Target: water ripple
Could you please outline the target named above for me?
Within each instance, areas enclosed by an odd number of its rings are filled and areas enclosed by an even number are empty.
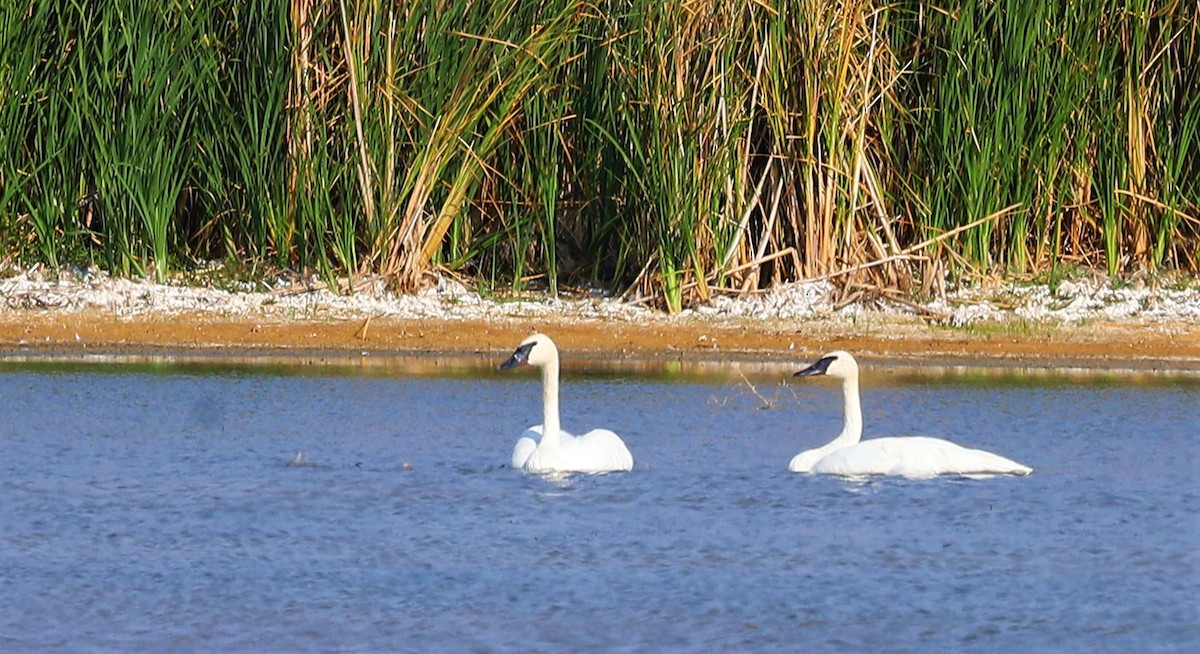
[[[887,651],[1185,651],[1200,640],[1200,537],[1194,390],[1173,387],[896,385],[864,396],[868,425],[889,417],[888,433],[927,431],[927,424],[957,425],[956,439],[1031,462],[1037,472],[1027,479],[844,480],[788,474],[789,457],[838,431],[837,399],[824,387],[797,390],[800,406],[760,412],[749,401],[714,404],[708,398],[729,393],[706,385],[570,379],[562,407],[567,426],[609,426],[624,436],[638,462],[632,473],[548,478],[520,474],[503,465],[516,435],[537,417],[535,382],[122,373],[114,372],[10,372],[0,375],[5,453],[0,468],[0,595],[0,651],[485,651],[578,649],[616,651],[882,650]]]

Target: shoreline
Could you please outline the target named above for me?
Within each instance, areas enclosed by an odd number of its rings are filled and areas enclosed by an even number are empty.
[[[826,282],[795,283],[743,298],[716,298],[711,304],[671,315],[603,296],[500,298],[484,296],[443,275],[417,294],[396,296],[378,279],[362,280],[353,294],[337,294],[311,281],[279,280],[277,288],[228,290],[115,278],[93,271],[51,274],[29,271],[0,278],[0,360],[105,356],[288,357],[359,359],[365,356],[482,358],[506,356],[519,341],[536,329],[552,336],[569,360],[719,364],[798,364],[835,349],[848,350],[864,361],[908,365],[954,365],[993,368],[1069,368],[1200,373],[1200,287],[1161,288],[1096,279],[1061,283],[1057,288],[1012,284],[948,290],[922,303],[837,302],[838,290]]]
[[[869,325],[849,325],[836,321],[714,321],[665,317],[638,323],[560,316],[529,318],[498,317],[490,320],[377,318],[360,319],[286,320],[261,316],[216,316],[203,314],[114,316],[97,313],[22,312],[0,313],[0,358],[67,359],[98,356],[121,358],[154,357],[269,359],[359,359],[365,357],[500,358],[534,329],[552,335],[566,354],[577,359],[653,363],[677,362],[705,366],[719,364],[796,364],[835,349],[846,349],[865,361],[911,365],[946,365],[988,368],[1086,369],[1200,373],[1200,329],[1191,324],[1096,323],[1083,326],[1040,326],[1021,331],[969,332],[896,319]]]

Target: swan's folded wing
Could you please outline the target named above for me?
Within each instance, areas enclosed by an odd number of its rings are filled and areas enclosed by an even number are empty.
[[[962,447],[952,442],[937,438],[917,436],[870,439],[828,455],[813,467],[813,472],[846,476],[890,475],[911,478],[927,478],[945,474],[970,475],[1029,474],[1029,468],[993,453]]]
[[[1006,474],[1026,475],[1032,472],[1030,468],[999,455],[985,450],[968,448],[944,439],[920,436],[891,439],[897,441],[903,441],[907,447],[917,451],[915,455],[906,458],[906,464],[910,461],[918,474],[910,474],[904,471],[899,472],[905,476],[963,475],[980,476]]]
[[[963,448],[970,453],[971,466],[975,469],[962,471],[958,474],[971,475],[980,475],[1003,474],[1024,476],[1032,473],[1032,468],[1002,456],[984,450]]]
[[[523,469],[526,463],[536,448],[541,436],[542,428],[540,424],[529,428],[519,437],[513,448],[510,465],[514,469]]]
[[[617,434],[607,429],[594,429],[574,439],[570,446],[574,451],[571,456],[578,464],[578,471],[591,472],[626,471],[633,469],[633,457],[625,444]]]
[[[852,446],[837,450],[823,457],[812,466],[811,473],[827,474],[850,477],[856,477],[899,474],[897,469],[903,458],[902,453],[898,450],[903,448],[889,441],[895,440],[885,438],[864,441]]]

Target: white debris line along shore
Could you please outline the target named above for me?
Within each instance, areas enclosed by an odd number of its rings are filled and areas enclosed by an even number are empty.
[[[957,327],[1016,319],[1040,323],[1076,323],[1086,321],[1149,323],[1200,322],[1200,281],[1157,286],[1140,282],[1099,277],[1065,280],[1053,289],[1045,285],[996,284],[986,288],[970,287],[948,289],[936,299],[907,306],[885,300],[855,303],[836,309],[837,288],[828,281],[798,282],[741,298],[715,297],[709,304],[686,310],[677,317],[610,297],[548,298],[510,300],[488,298],[443,274],[422,291],[409,295],[394,294],[379,277],[360,281],[352,293],[337,294],[315,278],[298,285],[294,277],[244,285],[246,290],[226,290],[209,287],[112,277],[102,271],[77,269],[52,272],[36,268],[0,276],[0,312],[35,310],[66,312],[100,311],[118,316],[204,314],[219,316],[258,316],[285,319],[342,319],[391,317],[405,319],[481,320],[548,317],[639,322],[697,319],[717,322],[731,318],[755,320],[854,320],[868,318],[913,317],[915,307],[922,307],[927,315],[945,316],[940,322]]]

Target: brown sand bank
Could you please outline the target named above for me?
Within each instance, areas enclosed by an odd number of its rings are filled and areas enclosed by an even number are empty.
[[[210,313],[119,316],[95,310],[76,312],[20,310],[0,312],[0,355],[34,355],[186,353],[271,355],[301,352],[333,356],[356,356],[362,353],[481,355],[503,355],[534,329],[551,334],[563,350],[574,356],[630,359],[800,361],[832,349],[847,349],[866,359],[897,360],[989,366],[1066,367],[1200,371],[1200,326],[1188,323],[1145,324],[1118,322],[1060,326],[1015,324],[956,329],[929,324],[915,318],[891,317],[886,323],[854,324],[838,321],[672,319],[665,317],[641,321],[545,316],[523,318],[467,319],[396,318],[292,320],[269,316],[227,317]]]

